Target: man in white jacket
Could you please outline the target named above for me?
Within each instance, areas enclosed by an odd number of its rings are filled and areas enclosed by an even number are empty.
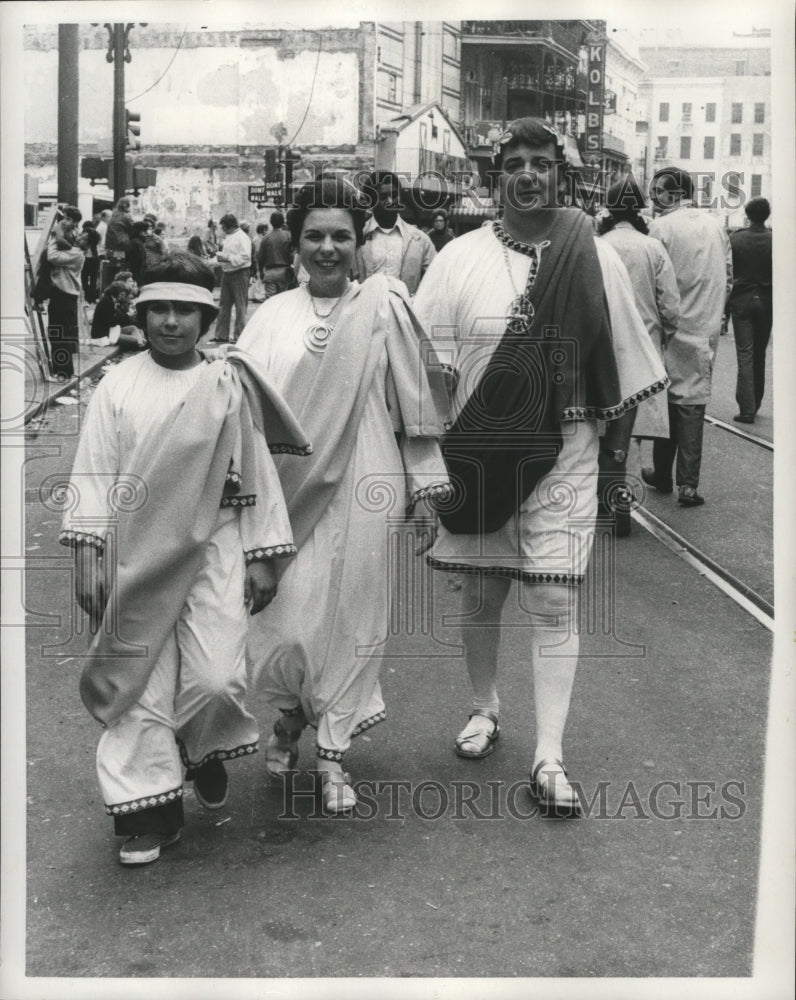
[[[239,226],[237,218],[229,212],[220,218],[220,225],[225,236],[222,249],[217,255],[216,259],[222,266],[222,274],[220,290],[219,313],[214,341],[221,343],[229,343],[237,340],[245,325],[248,302],[248,293],[251,265],[251,239]],[[231,314],[234,306],[235,312],[234,336],[230,338]]]

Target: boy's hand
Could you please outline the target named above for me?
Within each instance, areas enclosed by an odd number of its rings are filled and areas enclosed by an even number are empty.
[[[255,615],[264,609],[276,597],[277,587],[277,574],[272,561],[262,561],[251,563],[246,569],[244,587],[244,601],[250,605],[250,615]]]
[[[97,633],[101,624],[107,600],[107,591],[102,561],[98,550],[90,545],[78,545],[75,550],[75,595],[77,603],[89,617],[89,628],[92,635]]]

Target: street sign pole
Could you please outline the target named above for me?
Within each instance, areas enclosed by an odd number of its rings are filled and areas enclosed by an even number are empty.
[[[114,64],[113,134],[114,198],[115,204],[125,195],[126,187],[125,153],[124,74],[125,24],[117,23],[113,25],[112,41],[113,41],[112,57]]]

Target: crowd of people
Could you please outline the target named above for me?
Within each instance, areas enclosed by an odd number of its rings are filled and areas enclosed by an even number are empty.
[[[530,792],[548,815],[578,816],[582,805],[564,764],[563,739],[579,657],[578,602],[600,510],[621,521],[626,454],[632,436],[655,440],[654,465],[643,478],[664,493],[677,485],[680,505],[697,507],[702,423],[713,355],[727,308],[750,328],[738,338],[748,357],[742,408],[760,406],[754,366],[764,301],[770,302],[770,271],[755,263],[760,230],[737,245],[708,214],[693,207],[688,173],[670,167],[656,176],[650,193],[659,216],[647,232],[642,191],[627,179],[607,193],[608,218],[599,237],[588,214],[564,203],[571,176],[560,135],[540,119],[515,120],[500,140],[501,220],[454,239],[441,211],[426,234],[402,219],[401,189],[394,174],[374,173],[366,193],[337,178],[306,184],[285,217],[275,212],[255,247],[232,214],[221,217],[222,246],[212,224],[192,250],[165,254],[142,273],[134,308],[149,349],[117,365],[100,383],[88,407],[73,470],[76,502],[64,515],[61,542],[74,548],[77,599],[95,636],[80,681],[84,704],[103,727],[97,755],[98,781],[127,865],[149,864],[181,836],[184,782],[207,809],[222,808],[228,796],[227,762],[257,750],[260,727],[245,705],[248,686],[260,688],[277,716],[265,744],[265,771],[276,780],[309,762],[328,814],[356,808],[356,783],[343,765],[353,739],[387,718],[379,673],[392,602],[386,516],[401,513],[416,534],[429,568],[461,575],[469,718],[450,744],[459,757],[479,761],[495,751],[500,732],[498,673],[501,614],[510,598],[529,613],[528,655],[535,713],[528,779]],[[244,294],[253,268],[269,287],[269,296],[247,324]],[[127,309],[130,288],[118,275],[107,291],[106,326]],[[109,480],[144,485],[142,500],[115,510]],[[212,261],[221,265],[221,301],[215,305]],[[314,730],[313,753],[301,760],[306,728]],[[759,199],[747,207],[754,226],[764,215]],[[742,277],[732,281],[732,257],[743,258]],[[215,347],[199,345],[215,321]]]

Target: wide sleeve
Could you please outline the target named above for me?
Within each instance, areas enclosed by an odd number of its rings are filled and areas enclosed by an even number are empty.
[[[427,337],[408,300],[396,283],[390,295],[388,317],[387,350],[388,354],[387,399],[394,430],[398,431],[398,444],[405,475],[407,515],[411,514],[418,502],[447,496],[450,491],[449,479],[439,444],[448,402],[441,369],[433,346]]]
[[[51,236],[48,242],[47,249],[47,259],[50,264],[56,266],[64,266],[68,267],[80,264],[84,261],[85,256],[82,250],[76,246],[68,249],[59,247],[57,240]]]
[[[83,427],[64,500],[64,511],[59,542],[71,547],[88,543],[103,552],[107,533],[116,520],[115,509],[116,499],[125,500],[119,489],[129,497],[137,488],[135,481],[125,484],[120,474],[119,440],[115,410],[111,389],[112,379],[108,375],[98,385],[87,408]]]
[[[446,263],[452,258],[448,255],[437,255],[432,262],[426,275],[421,283],[413,300],[412,307],[419,323],[432,344],[445,377],[448,397],[447,418],[451,408],[459,376],[458,362],[459,348],[459,331],[456,308],[458,297],[449,286],[449,268]]]
[[[287,510],[278,475],[273,460],[263,437],[258,435],[256,454],[257,471],[256,482],[256,503],[242,508],[240,526],[246,565],[252,562],[288,558],[296,554],[297,550],[293,542],[293,537]]]
[[[655,272],[655,286],[656,304],[664,335],[664,344],[676,334],[680,317],[680,296],[672,263],[666,250],[661,245],[656,247]]]

